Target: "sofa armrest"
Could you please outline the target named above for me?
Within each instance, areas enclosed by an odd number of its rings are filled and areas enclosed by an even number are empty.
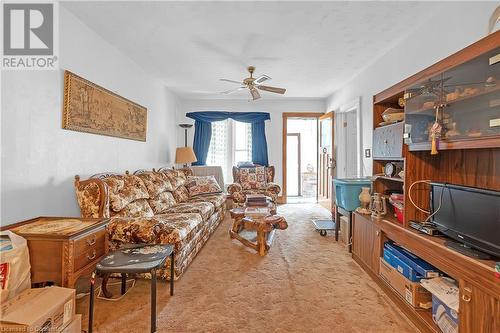
[[[242,192],[243,190],[241,185],[237,183],[233,183],[228,186],[227,190],[230,195],[232,195],[237,192]]]
[[[276,195],[280,193],[281,192],[281,188],[278,184],[270,182],[270,183],[267,184],[266,188],[266,192],[270,192],[276,194]]]
[[[87,180],[81,181],[79,176],[77,175],[74,182],[77,199],[81,212],[81,216],[84,218],[109,218],[109,198],[107,185],[100,179],[96,178],[91,178]]]

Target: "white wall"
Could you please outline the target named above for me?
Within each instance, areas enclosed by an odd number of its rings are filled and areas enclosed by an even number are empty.
[[[141,68],[91,30],[60,5],[60,71],[4,71],[1,78],[2,110],[1,134],[2,138],[1,199],[2,203],[1,220],[2,225],[41,215],[78,216],[79,212],[73,188],[73,178],[76,173],[85,176],[104,171],[122,171],[163,166],[173,162],[177,140],[177,100],[160,81],[147,75]],[[65,130],[61,128],[63,89],[63,69],[67,69],[111,90],[148,108],[148,119],[147,142],[142,142]]]
[[[384,56],[377,60],[344,86],[332,94],[327,101],[327,110],[335,110],[361,96],[361,109],[362,143],[363,150],[372,147],[372,131],[373,127],[372,114],[372,99],[374,95],[446,57],[482,38],[486,35],[489,18],[499,2],[446,2],[440,11],[436,12],[429,22],[425,22],[395,47],[387,52]],[[370,176],[372,172],[372,159],[363,158],[363,173]]]
[[[275,166],[276,171],[275,182],[282,185],[282,112],[324,112],[325,108],[324,100],[320,99],[265,99],[264,96],[261,100],[250,102],[246,100],[212,99],[181,100],[178,116],[179,122],[195,123],[192,119],[184,117],[187,112],[204,111],[218,111],[241,112],[255,111],[264,112],[269,112],[271,120],[266,122],[266,137],[268,145],[268,152],[269,164]],[[184,143],[184,131],[179,129],[178,134],[179,145]],[[192,145],[193,140],[194,128],[189,130],[188,144]],[[225,183],[231,183],[232,179],[225,179]]]

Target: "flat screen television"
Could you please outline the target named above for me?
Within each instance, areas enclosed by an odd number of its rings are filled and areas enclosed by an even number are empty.
[[[443,183],[432,182],[431,185],[431,192],[430,201],[431,213],[435,213],[432,217],[432,221],[440,232],[455,240],[459,243],[449,242],[446,245],[462,253],[477,257],[481,257],[467,250],[471,247],[494,256],[500,257],[500,192],[489,190]]]

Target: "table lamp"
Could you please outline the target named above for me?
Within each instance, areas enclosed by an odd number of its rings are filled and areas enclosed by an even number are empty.
[[[191,163],[196,162],[197,160],[196,156],[192,148],[193,147],[180,147],[176,149],[175,163],[178,164],[183,164],[185,168],[186,167]]]

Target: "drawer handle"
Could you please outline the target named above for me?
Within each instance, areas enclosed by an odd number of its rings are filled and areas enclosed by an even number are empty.
[[[471,300],[471,296],[469,295],[462,295],[462,300],[465,302],[470,302]]]
[[[87,258],[88,260],[92,260],[96,258],[96,253],[97,255],[95,248],[92,253],[92,255],[87,254]]]
[[[96,236],[95,236],[91,239],[87,239],[86,242],[88,246],[91,246],[95,244],[96,242]]]

